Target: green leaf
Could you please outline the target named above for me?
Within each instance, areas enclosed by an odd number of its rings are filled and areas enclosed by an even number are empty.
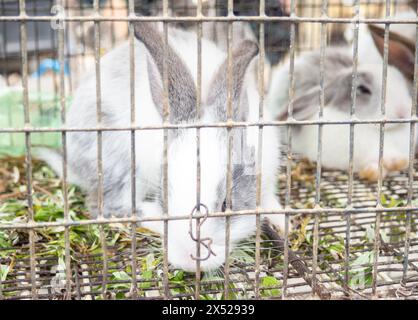
[[[153,271],[151,270],[146,270],[148,271],[143,271],[141,274],[141,279],[144,280],[152,280],[153,278]],[[152,286],[152,282],[144,281],[145,282],[140,282],[140,288],[145,289],[150,288]]]
[[[129,282],[132,278],[124,271],[116,271],[118,272],[113,272],[112,274],[116,281],[117,280],[122,280],[120,281],[129,280]]]
[[[10,271],[9,266],[4,265],[0,264],[0,277],[1,281],[5,281],[9,272]]]
[[[277,287],[281,284],[279,280],[272,276],[266,276],[261,278],[261,288],[268,288],[268,290],[261,290],[261,294],[266,297],[271,296],[278,296],[282,293],[281,292]]]
[[[12,246],[12,244],[8,235],[5,231],[0,231],[0,248],[8,248]]]
[[[176,270],[174,273],[174,274],[170,279],[170,281],[177,282],[183,282],[184,280],[184,271],[180,270]]]

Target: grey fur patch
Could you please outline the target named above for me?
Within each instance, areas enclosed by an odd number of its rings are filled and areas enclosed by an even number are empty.
[[[246,99],[246,97],[242,98],[242,91],[245,75],[248,67],[253,58],[258,54],[258,47],[256,43],[249,40],[247,40],[240,43],[233,51],[231,59],[232,59],[232,93],[233,120],[238,121],[245,121],[248,116],[248,99],[246,103],[242,103],[242,99]],[[207,103],[211,105],[215,106],[215,115],[217,120],[225,122],[227,119],[227,108],[228,86],[228,60],[227,58],[219,68],[212,81]]]
[[[163,118],[163,96],[162,79],[155,64],[151,59],[149,56],[147,59],[147,67],[149,78],[149,82],[152,98],[154,103],[157,107],[162,118]]]
[[[194,81],[188,69],[183,61],[171,47],[167,44],[167,61],[168,93],[170,117],[170,122],[176,124],[176,123],[185,122],[195,119],[196,113],[196,90]],[[164,42],[162,37],[150,23],[143,22],[135,24],[135,37],[144,44],[149,52],[152,59],[156,66],[160,76],[158,80],[152,71],[150,81],[157,81],[163,79],[164,59]],[[164,111],[162,103],[163,99],[162,80],[159,84],[151,83],[152,95],[154,102],[163,118],[164,118]]]
[[[351,110],[351,102],[352,80],[352,74],[350,69],[346,73],[342,74],[340,78],[336,79],[334,83],[328,83],[327,85],[328,91],[325,95],[325,105],[330,105],[337,106],[341,109],[347,111]],[[372,75],[368,72],[364,72],[359,71],[357,74],[357,89],[361,86],[367,89],[371,92],[375,91],[374,79]],[[364,104],[370,97],[358,93],[356,99],[358,105]],[[332,87],[336,87],[340,90],[331,90]]]
[[[235,165],[233,171],[233,176],[232,199],[232,209],[234,210],[255,209],[256,205],[256,176],[253,174],[247,174],[244,166],[239,165]]]
[[[246,138],[246,128],[233,128],[233,135],[232,166],[232,196],[231,200],[232,209],[234,210],[255,209],[256,193],[255,147],[249,145]],[[217,189],[217,201],[216,206],[220,211],[223,203],[226,199],[226,179],[220,182]]]
[[[232,196],[231,200],[232,204],[232,210],[236,210],[255,209],[256,205],[256,176],[251,174],[246,173],[246,169],[243,165],[235,164],[234,163],[232,171]],[[223,204],[226,200],[226,180],[224,180],[219,183],[217,190],[217,204],[216,202],[217,211],[222,211]]]
[[[305,120],[318,113],[320,102],[320,51],[313,51],[303,55],[299,61],[295,64],[295,70],[294,74],[295,80],[295,94],[293,104],[293,117],[297,120]],[[343,110],[349,110],[351,106],[352,74],[353,59],[345,48],[335,47],[331,47],[326,50],[324,62],[325,81],[324,86],[324,90],[325,106],[330,105],[336,106]],[[372,75],[364,71],[358,71],[357,86],[363,85],[373,91],[374,87]],[[287,106],[284,106],[278,116],[279,120],[286,120],[288,116]],[[368,99],[368,97],[359,95],[357,98],[359,102],[363,99]]]

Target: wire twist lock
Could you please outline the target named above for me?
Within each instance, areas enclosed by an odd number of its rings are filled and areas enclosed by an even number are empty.
[[[216,255],[211,248],[213,241],[210,237],[200,238],[200,229],[204,222],[207,220],[209,211],[206,205],[199,203],[192,210],[190,214],[189,225],[189,232],[190,236],[198,245],[202,245],[206,248],[208,252],[206,256],[202,258],[203,257],[196,257],[191,253],[191,259],[199,261],[204,261],[208,259],[212,255],[216,256]],[[201,212],[200,209],[202,206],[204,209],[204,214],[203,218],[198,218],[197,228],[196,232],[197,234],[196,237],[193,233],[193,217],[196,212]]]

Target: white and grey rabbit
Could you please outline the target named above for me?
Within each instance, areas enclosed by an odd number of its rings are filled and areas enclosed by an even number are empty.
[[[351,46],[326,47],[324,66],[325,75],[324,84],[324,97],[325,103],[323,120],[350,120],[353,62]],[[359,56],[356,95],[356,118],[364,120],[375,120],[381,118],[382,72],[382,59],[375,45],[370,32],[362,34],[359,47],[363,46],[362,52]],[[320,97],[320,50],[302,53],[295,61],[295,93],[293,106],[294,110],[293,116],[297,120],[318,120]],[[355,126],[353,163],[354,171],[359,173],[360,177],[371,180],[378,179],[379,145],[380,129],[378,124],[363,124]],[[323,125],[322,148],[322,165],[327,168],[343,170],[349,170],[349,142],[350,130],[349,125]],[[402,170],[409,165],[409,124],[386,124],[383,159],[383,176],[392,171]],[[410,116],[412,101],[407,79],[394,65],[389,65],[387,71],[386,106],[386,119],[405,119]],[[282,120],[288,119],[289,65],[285,63],[274,72],[268,100],[269,107],[276,117]],[[293,150],[305,156],[313,161],[317,161],[318,125],[313,125],[293,126]],[[404,53],[401,47],[400,52],[390,51],[389,61],[397,61]]]
[[[135,126],[161,125],[163,121],[163,37],[150,23],[138,23],[135,27]],[[171,124],[198,123],[196,109],[197,42],[195,33],[170,29],[168,55],[168,86]],[[103,216],[129,216],[131,212],[131,131],[104,131],[102,137],[103,181]],[[168,143],[168,215],[188,215],[196,205],[197,173],[197,160],[196,129],[169,130]],[[136,171],[136,198],[137,214],[143,217],[163,217],[163,129],[135,131]],[[130,93],[129,46],[127,42],[101,58],[101,110],[102,124],[107,127],[121,127],[130,125]],[[202,128],[200,144],[201,174],[201,203],[207,206],[210,213],[224,211],[226,207],[227,156],[228,140],[226,128]],[[258,128],[232,129],[233,141],[232,189],[231,210],[256,209],[256,157],[258,150]],[[202,124],[227,121],[227,55],[206,39],[202,41]],[[98,177],[97,158],[97,132],[68,132],[67,145],[69,181],[78,185],[87,193],[90,211],[97,216]],[[232,53],[233,69],[233,119],[240,121],[257,121],[259,116],[258,108],[259,102],[258,89],[247,71],[252,64],[256,64],[257,44],[251,41],[244,41],[236,45]],[[280,208],[276,193],[277,172],[279,164],[279,138],[275,127],[266,127],[263,134],[262,147],[263,156],[262,167],[261,207],[267,210],[275,210]],[[195,270],[196,263],[191,256],[196,253],[196,242],[189,236],[189,220],[168,221],[168,259],[172,266],[191,271]],[[67,127],[87,128],[96,126],[96,75],[91,73],[78,89],[67,115]],[[201,227],[201,238],[211,238],[213,255],[200,263],[204,270],[216,268],[225,262],[225,217],[209,217]],[[236,243],[255,232],[255,216],[232,216],[230,229],[231,251]],[[59,174],[62,167],[61,155],[45,149],[41,155]],[[163,234],[163,221],[144,222],[143,226]],[[283,215],[269,215],[271,219],[283,229]],[[207,247],[201,245],[202,258],[208,253]],[[272,119],[266,109],[264,119]]]

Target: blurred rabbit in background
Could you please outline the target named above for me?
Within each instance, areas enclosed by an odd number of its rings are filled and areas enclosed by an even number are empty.
[[[378,26],[360,26],[359,43],[358,72],[356,92],[356,117],[362,120],[377,120],[381,118],[382,78],[383,62],[382,58],[384,35]],[[349,120],[352,100],[353,47],[348,44],[326,48],[324,63],[324,104],[323,119],[331,121]],[[392,33],[389,39],[389,64],[387,72],[387,85],[385,99],[385,115],[387,119],[396,120],[409,118],[411,114],[411,71],[414,67],[414,50],[408,40]],[[297,120],[317,120],[320,101],[320,49],[302,53],[295,61],[295,94],[293,102],[293,117]],[[362,178],[374,181],[379,178],[379,156],[380,126],[376,124],[363,124],[355,126],[353,168]],[[405,169],[409,163],[409,124],[393,123],[385,126],[385,137],[382,174],[384,178],[389,172]],[[322,147],[322,166],[332,169],[349,170],[349,125],[334,124],[323,126]],[[285,63],[274,72],[269,94],[268,104],[278,120],[286,120],[289,100],[289,64]],[[318,129],[316,125],[293,126],[293,151],[304,155],[312,161],[317,161]]]

